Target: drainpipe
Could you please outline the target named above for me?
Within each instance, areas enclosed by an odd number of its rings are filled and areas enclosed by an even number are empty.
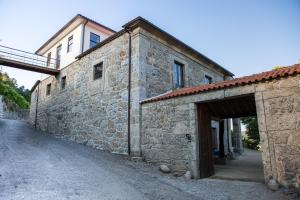
[[[37,126],[37,119],[38,109],[39,95],[39,85],[38,83],[37,93],[36,102],[36,106],[35,119],[35,129]]]
[[[82,40],[81,53],[83,53],[84,47],[85,31],[85,29],[87,22],[88,24],[88,20],[87,19],[83,25],[83,29]]]
[[[131,154],[131,128],[131,123],[130,125],[131,119],[131,101],[131,67],[132,69],[131,62],[132,47],[131,36],[131,29],[127,27],[126,26],[126,30],[129,36],[128,41],[129,42],[128,49],[128,123],[128,153],[129,157]]]

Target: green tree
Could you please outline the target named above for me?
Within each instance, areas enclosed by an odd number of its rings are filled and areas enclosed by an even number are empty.
[[[259,149],[259,146],[258,146],[260,142],[259,132],[258,128],[257,117],[243,117],[245,118],[241,118],[242,123],[246,126],[246,135],[243,139],[246,147],[250,148],[251,149]]]
[[[6,73],[1,73],[0,71],[0,95],[2,95],[7,106],[9,105],[10,110],[16,110],[14,109],[20,108],[24,109],[29,108],[30,92],[30,91],[23,86],[19,87],[18,88],[17,82],[14,78],[10,78],[8,74]]]

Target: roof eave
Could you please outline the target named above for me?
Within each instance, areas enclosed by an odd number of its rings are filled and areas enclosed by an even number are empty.
[[[48,40],[37,50],[36,49],[35,54],[38,54],[39,56],[39,52],[44,48],[54,39],[60,34],[69,26],[75,21],[79,18],[81,18],[85,20],[87,22],[93,23],[104,28],[105,29],[106,29],[112,32],[112,33],[116,33],[117,32],[110,28],[108,28],[108,27],[101,24],[95,21],[80,14],[78,14],[74,17],[60,29]]]
[[[36,82],[33,86],[30,91],[32,93],[39,84],[41,81],[39,80],[37,81]]]
[[[224,73],[229,76],[235,76],[234,74],[209,58],[199,52],[193,48],[183,42],[157,26],[145,19],[140,16],[138,16],[138,17],[130,21],[124,25],[122,27],[125,29],[134,29],[139,26],[143,26],[141,25],[144,24],[150,26],[154,28],[160,32],[173,40],[187,49],[195,53],[199,56],[205,60],[218,68]]]

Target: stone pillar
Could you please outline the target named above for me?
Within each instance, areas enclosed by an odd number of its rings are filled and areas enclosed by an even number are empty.
[[[233,135],[234,153],[241,154],[242,154],[244,149],[243,148],[242,138],[241,131],[241,125],[240,118],[234,118],[232,119],[233,129]]]
[[[228,132],[228,126],[227,119],[224,119],[224,133],[223,140],[224,144],[223,142],[224,146],[224,154],[227,155],[231,152],[229,152],[229,148],[228,135],[229,135]]]
[[[233,152],[233,144],[232,137],[231,122],[231,118],[227,118],[229,119],[226,119],[227,125],[228,141],[228,148],[229,154],[232,154]]]

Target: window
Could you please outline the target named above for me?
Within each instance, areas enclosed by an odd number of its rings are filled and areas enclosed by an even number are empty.
[[[56,69],[59,69],[60,67],[61,53],[62,45],[59,45],[56,50]]]
[[[66,76],[65,76],[61,78],[61,89],[64,89],[66,85]]]
[[[96,45],[96,44],[100,42],[100,36],[91,32],[90,33],[90,48]]]
[[[68,38],[67,52],[71,52],[72,51],[73,41],[73,35]]]
[[[211,77],[207,75],[205,75],[204,83],[207,84],[211,84],[212,82],[212,77]]]
[[[101,62],[95,65],[94,66],[94,80],[101,78],[102,78],[103,72],[103,62]]]
[[[47,84],[46,89],[46,94],[47,96],[51,94],[51,84]]]
[[[173,66],[173,75],[174,87],[176,88],[180,88],[184,87],[184,65],[176,61],[175,62]]]
[[[51,60],[51,52],[49,52],[47,56],[47,66],[50,66]]]

